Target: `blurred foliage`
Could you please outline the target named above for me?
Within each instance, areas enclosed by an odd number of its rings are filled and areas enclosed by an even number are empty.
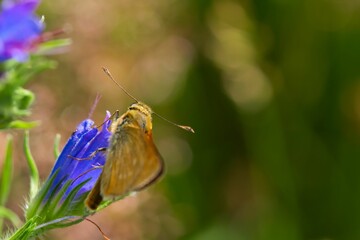
[[[166,117],[192,126],[197,133],[192,135],[175,130],[154,118],[154,136],[168,166],[168,172],[154,196],[141,205],[139,201],[147,195],[140,195],[132,200],[119,202],[117,208],[112,208],[97,221],[112,239],[310,239],[360,239],[359,177],[360,139],[360,74],[358,60],[360,53],[360,3],[355,0],[285,1],[279,0],[227,1],[110,1],[106,4],[87,1],[69,5],[64,2],[43,2],[42,12],[48,12],[47,20],[50,25],[66,19],[73,28],[73,48],[66,57],[59,57],[61,67],[51,76],[52,82],[44,80],[53,94],[42,93],[46,101],[39,102],[44,119],[49,118],[47,129],[56,126],[64,131],[70,131],[78,120],[83,118],[97,91],[104,95],[96,112],[102,113],[103,109],[126,109],[127,99],[112,85],[104,82],[100,67],[106,65],[123,84],[129,78],[133,84],[125,87]],[[86,225],[79,231],[72,230],[67,239],[73,239],[75,234],[90,232]],[[66,239],[62,233],[54,233],[58,239]],[[44,151],[43,143],[34,145]]]
[[[67,39],[53,39],[55,34],[51,32],[43,34],[48,38],[44,38],[44,42],[40,42],[37,46],[36,52],[34,53],[22,62],[15,60],[8,60],[0,63],[0,129],[29,129],[39,124],[35,121],[31,122],[27,122],[19,119],[30,115],[30,109],[35,97],[31,91],[23,88],[24,85],[30,81],[32,77],[47,69],[55,68],[56,64],[55,61],[45,58],[44,55],[49,54],[54,54],[62,51],[71,44],[71,40]]]
[[[358,64],[360,33],[359,15],[360,6],[358,1],[269,1],[195,1],[189,5],[194,12],[187,16],[205,16],[197,22],[191,24],[202,37],[192,35],[191,41],[196,43],[198,53],[187,76],[187,89],[175,104],[182,114],[190,116],[198,135],[189,138],[194,160],[186,174],[169,180],[170,196],[174,203],[182,203],[177,209],[187,228],[186,239],[197,239],[199,235],[210,234],[207,239],[216,239],[216,232],[221,231],[224,239],[234,235],[234,230],[218,230],[224,227],[236,229],[239,239],[360,239],[359,224],[359,160],[360,155],[359,114],[359,88],[360,72]]]
[[[0,71],[2,74],[0,81],[0,129],[15,128],[25,129],[36,126],[36,122],[28,122],[17,120],[22,117],[30,115],[30,107],[34,100],[34,93],[21,87],[28,82],[33,75],[43,70],[54,66],[54,62],[44,59],[43,57],[33,56],[26,62],[18,62],[14,60],[10,60],[2,63],[1,65],[2,69]]]

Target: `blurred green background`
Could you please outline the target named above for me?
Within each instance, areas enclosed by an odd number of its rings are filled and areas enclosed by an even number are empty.
[[[167,164],[167,173],[161,182],[134,197],[130,197],[111,206],[92,218],[111,239],[192,239],[196,240],[239,239],[272,239],[277,240],[308,239],[360,239],[360,101],[360,2],[356,0],[245,0],[241,1],[223,0],[165,0],[135,1],[125,0],[93,1],[55,1],[43,0],[38,13],[45,16],[48,31],[64,26],[74,42],[66,53],[52,57],[59,61],[57,69],[43,73],[28,87],[38,95],[31,119],[42,120],[42,125],[31,131],[31,145],[43,179],[48,175],[53,163],[51,147],[56,132],[62,133],[62,144],[81,120],[87,117],[97,92],[103,96],[93,116],[96,122],[102,123],[105,110],[124,110],[133,102],[102,73],[101,66],[107,66],[119,82],[134,95],[151,106],[157,113],[180,124],[191,125],[197,133],[190,134],[154,117],[154,135],[155,141]],[[85,222],[67,229],[52,231],[48,239],[103,239],[96,228]],[[12,207],[20,212],[19,201],[26,192],[26,163],[19,155],[16,173],[17,179],[13,184]]]

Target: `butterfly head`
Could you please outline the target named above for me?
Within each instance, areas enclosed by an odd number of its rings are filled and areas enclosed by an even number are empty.
[[[128,110],[131,114],[136,120],[146,133],[150,132],[152,129],[152,116],[151,118],[152,111],[150,107],[145,104],[141,102],[136,102],[129,106]]]

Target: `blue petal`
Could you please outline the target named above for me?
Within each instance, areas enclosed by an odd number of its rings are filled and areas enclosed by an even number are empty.
[[[72,150],[76,144],[82,136],[87,134],[90,131],[94,129],[94,128],[90,127],[93,125],[93,121],[89,119],[86,119],[78,125],[77,129],[74,131],[72,135],[68,140],[64,148],[58,158],[56,162],[50,175],[50,177],[54,174],[56,170],[62,167],[67,159],[67,156],[69,156]]]
[[[50,192],[54,191],[56,186],[62,187],[65,183],[64,179],[68,177],[68,172],[74,159],[71,159],[67,156],[72,156],[71,154],[74,147],[79,143],[81,139],[85,138],[90,135],[95,136],[97,129],[90,128],[93,122],[88,119],[80,123],[78,127],[67,142],[63,150],[59,156],[50,174],[49,179],[57,170],[58,173],[54,180],[53,185],[51,186],[47,195],[48,197],[50,194]]]

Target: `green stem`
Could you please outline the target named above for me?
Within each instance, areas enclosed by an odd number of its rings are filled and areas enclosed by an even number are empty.
[[[11,221],[12,224],[17,227],[20,226],[21,222],[21,220],[19,218],[14,212],[7,208],[0,206],[0,218],[6,218]]]
[[[26,240],[36,235],[35,231],[36,232],[35,228],[37,224],[38,217],[35,217],[26,222],[23,226],[16,230],[11,236],[7,237],[7,240]]]
[[[29,141],[29,132],[27,131],[25,132],[24,143],[24,150],[27,162],[29,167],[30,173],[30,199],[32,199],[36,194],[38,190],[40,180],[39,179],[39,175],[38,171],[34,158],[33,158],[30,150]]]

